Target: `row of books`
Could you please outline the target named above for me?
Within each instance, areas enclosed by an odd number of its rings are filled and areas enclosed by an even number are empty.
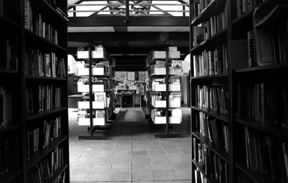
[[[12,123],[12,96],[11,91],[8,90],[3,87],[0,87],[0,129],[4,127],[6,127]]]
[[[5,137],[1,137],[0,142],[0,176],[3,175],[7,174],[10,171],[14,169],[19,167],[19,163],[18,144],[19,141],[18,136],[17,134],[12,134],[10,135]]]
[[[254,27],[256,27],[255,32],[257,56],[257,64],[260,66],[271,64],[276,64],[287,63],[288,55],[288,37],[287,33],[288,29],[288,17],[283,16],[273,22],[265,26],[259,26],[255,23]],[[271,12],[266,12],[272,14],[270,18],[268,15],[267,19],[268,23],[273,17],[274,19],[273,15],[279,13],[287,11],[287,5],[283,7],[279,5],[274,8]],[[259,12],[259,17],[257,12],[254,19],[257,19],[262,15]],[[269,32],[266,34],[268,28]],[[265,20],[264,22],[263,24],[265,24]],[[265,19],[266,17],[262,18]]]
[[[205,110],[226,115],[228,114],[229,102],[229,95],[227,90],[225,87],[217,86],[197,85],[197,88],[195,88],[195,106]]]
[[[270,65],[277,64],[287,63],[288,53],[287,48],[288,38],[287,33],[288,19],[281,22],[276,26],[271,26],[270,29],[269,34],[262,34],[266,30],[257,29],[256,32],[252,30],[247,31],[247,39],[239,40],[232,40],[233,51],[232,49],[234,55],[239,55],[238,59],[233,61],[234,65],[238,65],[241,67],[235,67],[235,69],[240,68],[244,68],[249,67]],[[267,41],[264,43],[265,39]]]
[[[27,156],[28,162],[35,153],[42,149],[45,149],[49,144],[51,142],[62,135],[61,128],[61,116],[59,116],[49,120],[44,120],[44,121],[41,125],[41,126],[32,130],[28,130],[27,133],[27,146],[28,154]]]
[[[227,154],[228,153],[229,153],[229,126],[220,121],[215,118],[213,118],[206,114],[202,112],[199,112],[199,116],[197,113],[196,118],[196,130],[199,131],[202,136],[208,139],[209,139],[210,142],[214,144],[219,148],[224,148]]]
[[[266,1],[264,0],[237,0],[236,3],[236,7],[237,17],[239,17],[243,14],[244,14],[250,10],[251,10],[255,7],[262,2]]]
[[[59,87],[52,85],[45,85],[47,86],[41,85],[39,85],[35,87],[29,86],[26,87],[26,110],[27,114],[37,113],[41,112],[62,106],[62,94],[61,87]]]
[[[224,11],[217,15],[213,16],[210,17],[210,19],[204,22],[199,26],[194,26],[193,29],[193,35],[194,39],[193,44],[194,47],[199,45],[221,31],[227,28],[227,4],[224,9]]]
[[[52,27],[53,26],[49,23],[44,21],[42,16],[39,12],[39,15],[36,11],[32,10],[30,0],[25,0],[24,3],[24,7],[25,7],[24,11],[25,27],[27,29],[48,40],[56,44],[58,44],[58,31]]]
[[[268,136],[256,130],[250,128],[244,125],[245,144],[246,156],[246,163],[247,167],[250,171],[254,171],[269,175],[272,179],[281,182],[286,183],[288,180],[288,142],[276,138],[272,136]]]
[[[228,73],[228,52],[227,47],[226,45],[222,45],[222,47],[211,51],[208,51],[204,50],[201,55],[193,55],[193,75],[194,77],[203,76],[213,75],[226,74]]]
[[[39,50],[31,50],[25,52],[25,74],[31,76],[35,76],[56,77],[66,77],[66,68],[64,58],[60,58],[56,56],[56,54],[52,52],[50,53],[46,53]]]
[[[197,165],[198,170],[194,170],[195,178],[195,182],[201,182],[199,183],[205,182],[204,177],[216,180],[216,182],[223,183],[228,183],[229,181],[229,173],[228,175],[229,169],[228,164],[212,151],[206,144],[199,142],[197,142],[196,138],[192,138],[193,148],[193,160]],[[199,168],[204,175],[199,174]]]
[[[32,183],[43,183],[47,181],[48,179],[52,178],[54,174],[64,163],[64,150],[62,147],[58,147],[58,145],[48,156],[39,162],[33,167],[29,170],[28,174],[29,182]],[[64,179],[65,181],[65,173],[67,171],[63,171],[64,175],[60,175],[52,182],[63,182]]]
[[[261,28],[256,28],[255,31],[251,30],[247,31],[247,39],[231,40],[232,61],[231,65],[232,69],[238,69],[245,68],[253,66],[263,66],[267,65],[276,64],[287,63],[288,53],[287,45],[288,40],[287,31],[288,18],[280,19],[278,24],[269,27],[269,34],[263,34],[264,30]],[[194,76],[202,76],[222,74],[228,73],[227,47],[222,45],[222,49],[218,49],[210,51],[205,51],[200,55],[193,55],[193,71]],[[194,29],[198,29],[194,33],[194,44],[201,44],[203,40],[202,39],[202,34],[201,27],[194,27]]]
[[[264,126],[276,126],[281,128],[288,129],[288,85],[286,84],[281,84],[274,81],[268,78],[262,82],[258,82],[250,85],[243,82],[238,82],[238,86],[236,116],[237,118],[252,119],[258,121]]]
[[[0,36],[0,69],[5,69],[18,70],[18,38],[17,36],[9,38],[5,37],[5,34],[4,37],[1,35]]]
[[[254,23],[254,30],[247,30],[247,38],[239,41],[234,40],[231,42],[238,43],[238,47],[234,44],[232,50],[232,55],[236,55],[241,57],[236,57],[237,61],[232,61],[236,64],[241,65],[242,68],[257,66],[261,66],[270,65],[276,64],[287,63],[288,54],[287,47],[288,39],[287,32],[288,18],[284,16],[276,17],[277,13],[286,11],[287,6],[276,5],[270,12],[265,9],[259,13],[260,10],[255,11],[253,15]]]

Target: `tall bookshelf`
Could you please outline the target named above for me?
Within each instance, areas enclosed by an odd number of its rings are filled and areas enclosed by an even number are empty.
[[[167,46],[164,51],[152,51],[150,52],[148,60],[150,76],[148,87],[149,88],[148,95],[148,100],[146,103],[149,107],[151,119],[155,125],[164,125],[165,133],[161,134],[155,134],[155,138],[180,138],[182,134],[171,133],[172,124],[180,124],[182,121],[181,96],[181,83],[180,79],[182,62],[181,60],[176,60],[180,58],[180,53],[175,46]],[[176,68],[176,63],[180,66]],[[175,64],[175,67],[172,65]]]
[[[0,0],[0,18],[1,26],[0,30],[1,34],[0,39],[0,65],[1,84],[0,88],[1,102],[1,109],[0,148],[1,152],[0,159],[1,172],[0,177],[1,182],[69,182],[69,153],[67,93],[67,22],[65,14],[67,6],[67,1],[54,1],[16,0],[8,1]]]
[[[1,26],[0,31],[0,80],[0,142],[0,180],[4,182],[16,182],[23,179],[22,156],[16,152],[23,152],[23,146],[21,145],[22,129],[21,116],[15,111],[21,111],[21,105],[16,104],[22,100],[17,91],[21,91],[21,85],[13,85],[10,83],[18,83],[21,79],[21,72],[16,63],[20,58],[18,42],[20,38],[20,4],[15,1],[0,1],[0,22]],[[15,14],[10,13],[12,4],[15,4]]]
[[[288,67],[287,52],[288,41],[287,37],[288,2],[283,0],[200,0],[190,0],[190,30],[191,76],[191,108],[192,178],[192,182],[200,183],[206,181],[210,182],[267,183],[281,182],[286,183],[288,179],[288,131],[287,124],[288,120],[287,87],[287,71]]]
[[[105,139],[111,123],[109,120],[112,116],[115,109],[114,98],[114,81],[113,77],[114,73],[112,68],[112,64],[108,52],[101,46],[94,46],[94,44],[90,44],[88,47],[88,50],[81,50],[77,51],[77,55],[78,59],[86,59],[86,65],[82,68],[78,68],[78,76],[80,76],[77,87],[78,88],[78,92],[82,92],[82,101],[78,101],[78,122],[79,126],[85,126],[91,134],[84,136],[79,136],[79,139],[87,140]]]

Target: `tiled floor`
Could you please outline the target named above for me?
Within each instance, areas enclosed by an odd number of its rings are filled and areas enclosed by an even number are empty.
[[[182,125],[177,125],[172,128],[172,133],[179,133],[184,137],[180,138],[159,138],[157,139],[153,136],[157,133],[165,133],[164,129],[147,123],[140,108],[128,108],[122,109],[118,116],[117,120],[113,121],[109,134],[105,140],[78,140],[78,135],[88,135],[87,131],[87,127],[81,127],[77,126],[76,113],[69,111],[70,125],[70,181],[73,183],[78,183],[107,182],[105,183],[119,182],[164,183],[191,183],[191,171],[189,123],[189,111],[183,112],[183,121]]]

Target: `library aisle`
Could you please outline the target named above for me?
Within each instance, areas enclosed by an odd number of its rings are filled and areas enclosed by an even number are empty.
[[[78,135],[86,135],[87,131],[87,127],[78,127],[76,118],[77,112],[73,112],[74,109],[69,109],[70,153],[70,179],[71,183],[81,183],[104,182],[110,183],[115,182],[139,182],[143,183],[147,182],[152,183],[191,183],[191,164],[189,122],[190,110],[183,110],[183,120],[182,124],[173,126],[172,133],[179,133],[184,137],[180,138],[161,138],[155,139],[155,133],[164,133],[164,129],[147,123],[140,108],[122,108],[116,120],[114,121],[106,140],[78,140]]]

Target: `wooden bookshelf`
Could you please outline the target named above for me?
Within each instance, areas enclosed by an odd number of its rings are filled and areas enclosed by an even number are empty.
[[[288,75],[288,53],[287,49],[288,43],[287,29],[288,21],[288,2],[284,0],[210,0],[190,0],[190,44],[191,66],[191,83],[190,87],[191,95],[191,125],[192,159],[194,158],[191,172],[192,182],[203,183],[199,178],[195,181],[195,171],[201,171],[204,176],[213,180],[214,176],[206,175],[205,170],[200,170],[199,163],[195,162],[194,147],[200,152],[205,152],[209,150],[226,163],[228,167],[228,180],[222,180],[222,183],[253,183],[275,183],[288,181],[288,162],[287,158],[288,140],[287,132],[288,128],[288,83],[286,79]],[[211,119],[221,127],[225,125],[228,130],[227,135],[229,142],[228,154],[225,152],[225,148],[216,146],[211,140],[211,135],[204,130],[210,130]],[[224,101],[219,97],[215,101],[215,95],[209,91],[214,87],[223,87],[227,94],[228,101],[226,106],[228,113],[223,114],[215,111],[215,102]],[[222,66],[227,72],[218,75],[209,71],[215,67],[215,60],[227,59],[227,64]],[[221,46],[226,44],[227,50],[221,53],[222,58],[215,57],[215,48],[225,48]],[[221,11],[225,12],[223,17],[215,23],[222,29],[212,30],[215,26],[214,20]],[[195,38],[203,41],[195,45]],[[217,133],[223,133],[223,128],[219,128]],[[201,25],[206,28],[199,32]],[[222,27],[223,23],[224,20],[226,27]],[[203,119],[198,116],[204,115]],[[204,154],[204,163],[206,158]]]
[[[56,0],[54,8],[44,0],[37,1],[33,0],[16,0],[6,1],[0,0],[0,21],[1,25],[0,32],[0,79],[0,98],[1,104],[0,113],[1,117],[0,126],[0,161],[0,177],[1,183],[24,182],[35,182],[31,176],[31,171],[39,169],[37,167],[43,159],[47,159],[49,165],[54,166],[53,175],[47,182],[53,182],[59,178],[65,182],[70,182],[69,167],[69,142],[67,94],[67,21],[56,12],[55,8],[59,8],[65,13],[67,8],[67,1],[62,1]],[[45,58],[35,54],[33,58],[29,54],[32,50],[36,50],[46,54],[55,54],[54,58]],[[57,158],[61,157],[57,153],[61,151],[62,162],[66,166],[56,167],[57,162],[52,162],[50,157]],[[33,73],[40,70],[40,59],[42,66],[43,76],[26,73],[28,67]],[[39,89],[39,86],[50,86],[49,94]],[[47,173],[41,170],[37,176],[38,178]],[[48,145],[43,147],[44,140]],[[31,89],[27,96],[27,88]],[[62,149],[56,152],[57,148]],[[32,154],[30,150],[34,151]]]

